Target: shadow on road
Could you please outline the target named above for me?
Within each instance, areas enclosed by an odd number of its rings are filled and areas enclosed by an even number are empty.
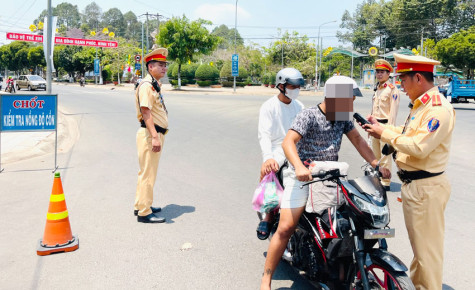
[[[190,213],[195,211],[195,207],[193,206],[184,206],[173,204],[172,204],[165,206],[163,209],[164,216],[165,216],[167,220],[166,223],[174,223],[174,219],[186,213]]]

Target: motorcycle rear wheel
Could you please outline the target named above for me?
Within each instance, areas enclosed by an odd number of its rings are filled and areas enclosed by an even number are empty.
[[[391,290],[395,289],[404,290],[416,290],[412,282],[405,272],[396,272],[392,270],[384,268],[384,267],[377,264],[373,264],[366,268],[369,281],[370,279],[370,286],[372,290],[386,289]],[[361,282],[361,275],[359,269],[356,275],[358,282],[350,284],[349,289],[354,290],[358,290],[363,289]]]

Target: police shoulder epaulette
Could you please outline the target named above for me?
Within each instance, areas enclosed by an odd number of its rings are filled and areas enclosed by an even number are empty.
[[[427,93],[422,97],[420,98],[422,99],[420,99],[423,104],[426,105],[431,98],[430,97]]]
[[[394,89],[395,86],[393,84],[389,83],[388,86],[392,89]]]
[[[440,97],[440,94],[434,94],[432,97],[432,106],[441,106],[442,104]]]

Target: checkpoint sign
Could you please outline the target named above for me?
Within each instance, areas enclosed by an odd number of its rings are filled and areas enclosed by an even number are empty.
[[[239,55],[237,54],[233,54],[232,57],[232,76],[235,77],[239,76]]]
[[[57,124],[57,95],[15,95],[0,95],[1,111],[0,131],[43,131],[56,130]]]

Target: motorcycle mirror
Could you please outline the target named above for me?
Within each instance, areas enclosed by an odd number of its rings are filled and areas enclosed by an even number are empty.
[[[386,143],[383,147],[382,152],[383,155],[388,155],[392,154],[395,150],[391,145],[387,144]]]

